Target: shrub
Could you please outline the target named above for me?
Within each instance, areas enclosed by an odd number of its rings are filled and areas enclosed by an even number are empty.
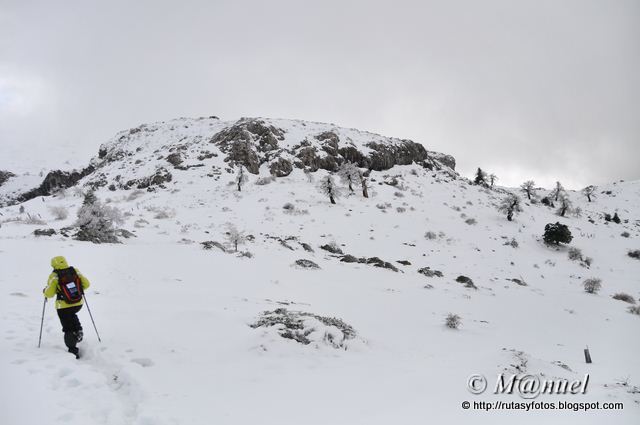
[[[568,256],[570,260],[574,261],[578,261],[582,260],[583,256],[582,255],[582,251],[578,248],[574,247],[570,247],[568,251]]]
[[[477,221],[473,218],[469,218],[465,220],[465,223],[469,225],[473,225],[477,224]]]
[[[545,231],[543,237],[545,243],[549,244],[553,244],[557,245],[561,243],[570,243],[573,238],[570,231],[567,226],[558,222],[554,223],[548,223],[545,227]]]
[[[628,312],[629,312],[636,315],[640,315],[640,305],[636,305],[638,306],[632,306],[628,307]]]
[[[461,318],[460,316],[456,314],[451,313],[446,316],[445,321],[445,326],[451,329],[457,329],[460,327],[461,323]]]
[[[270,176],[268,177],[264,177],[258,178],[255,182],[256,185],[266,185],[271,183],[275,181],[276,177],[274,176]]]
[[[623,301],[631,304],[635,304],[635,300],[631,295],[624,293],[617,293],[612,296],[613,299]]]
[[[424,235],[425,238],[429,240],[434,240],[438,237],[436,233],[431,231],[427,231]]]
[[[513,238],[509,241],[506,241],[503,245],[507,246],[511,246],[513,248],[518,248],[519,246],[519,244],[515,238]]]
[[[46,225],[46,222],[39,217],[33,216],[31,214],[27,213],[27,217],[23,219],[19,220],[24,224],[41,225]]]
[[[639,259],[640,259],[640,250],[633,250],[628,252],[628,256],[632,258]]]
[[[630,237],[630,233],[626,231],[625,231],[621,233],[621,237],[628,238]]]
[[[284,204],[282,208],[285,210],[291,210],[291,211],[295,209],[295,207],[292,203],[288,202]]]
[[[49,207],[49,210],[56,220],[63,220],[67,218],[68,216],[68,212],[66,208],[61,206],[51,206],[53,207]]]
[[[590,278],[586,280],[585,280],[583,284],[585,292],[592,294],[594,294],[598,293],[601,288],[601,279],[594,278]]]

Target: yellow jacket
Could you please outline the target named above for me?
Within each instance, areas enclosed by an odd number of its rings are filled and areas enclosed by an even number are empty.
[[[49,276],[47,285],[43,292],[46,298],[50,298],[56,295],[60,289],[58,285],[58,277],[54,270]],[[61,256],[57,256],[51,260],[51,264],[55,271],[68,268],[68,264],[65,258]],[[68,303],[63,300],[56,300],[56,308],[60,309],[83,305],[83,299],[76,303]],[[84,291],[90,286],[90,282],[86,277],[82,275],[78,269],[75,269],[81,281],[81,285]]]

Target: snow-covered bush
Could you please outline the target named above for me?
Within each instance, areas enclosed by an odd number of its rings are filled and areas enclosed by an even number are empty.
[[[626,231],[625,231],[621,233],[621,237],[628,238],[630,237],[630,233]]]
[[[575,261],[581,261],[583,257],[582,252],[579,248],[575,247],[570,247],[568,250],[568,256],[570,260]]]
[[[68,211],[66,207],[60,206],[53,206],[49,207],[49,212],[53,215],[56,220],[63,220],[67,218],[68,216]]]
[[[460,316],[456,314],[451,313],[446,316],[445,321],[445,326],[451,329],[457,329],[460,327],[461,323],[461,318]]]
[[[79,210],[77,219],[74,225],[79,228],[77,232],[74,236],[76,240],[89,241],[95,243],[117,243],[118,241],[116,234],[116,225],[122,223],[123,219],[120,212],[117,208],[104,205],[99,200],[92,191],[85,193],[83,204]]]
[[[337,174],[342,182],[347,185],[350,192],[354,192],[353,186],[360,183],[359,170],[356,165],[351,162],[343,162],[338,169]]]
[[[514,238],[513,237],[510,241],[506,241],[503,245],[507,246],[511,246],[513,248],[518,248],[519,246],[519,245],[518,241]]]
[[[436,233],[432,231],[427,231],[426,233],[425,231],[424,237],[429,240],[436,240],[438,237]]]
[[[640,315],[640,305],[635,305],[637,306],[632,306],[628,307],[628,312],[629,312],[636,315]]]
[[[271,183],[275,181],[277,177],[273,176],[267,176],[269,177],[264,177],[258,178],[255,182],[256,185],[266,185]]]
[[[282,338],[289,339],[305,345],[313,344],[317,347],[325,345],[338,349],[348,349],[348,341],[355,338],[357,334],[353,327],[338,318],[321,316],[306,312],[298,311],[290,311],[284,308],[279,308],[273,311],[265,311],[255,323],[249,325],[252,329],[263,328],[275,328],[277,332]]]
[[[20,222],[24,224],[37,225],[44,225],[47,223],[38,216],[35,216],[28,213],[27,212],[27,217],[25,218],[20,219]]]
[[[626,293],[617,293],[612,296],[613,299],[623,301],[631,304],[635,304],[636,302],[634,298],[630,295]]]
[[[601,288],[601,279],[595,278],[590,278],[586,280],[585,280],[583,284],[585,292],[592,294],[594,294],[598,293]]]

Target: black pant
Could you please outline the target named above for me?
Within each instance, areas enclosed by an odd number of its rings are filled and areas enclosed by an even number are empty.
[[[75,347],[77,343],[77,339],[74,333],[83,329],[76,314],[81,310],[82,305],[59,309],[57,311],[62,327],[64,334],[65,345],[69,348]]]

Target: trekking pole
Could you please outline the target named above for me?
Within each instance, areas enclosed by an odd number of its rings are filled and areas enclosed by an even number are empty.
[[[40,331],[39,337],[38,348],[40,348],[41,344],[41,340],[43,325],[43,323],[47,298],[45,297],[44,299],[43,306]]]
[[[96,326],[88,304],[87,299],[84,293],[83,294],[83,298],[87,307],[87,311],[89,312],[90,317],[99,342],[101,342],[101,340]]]

